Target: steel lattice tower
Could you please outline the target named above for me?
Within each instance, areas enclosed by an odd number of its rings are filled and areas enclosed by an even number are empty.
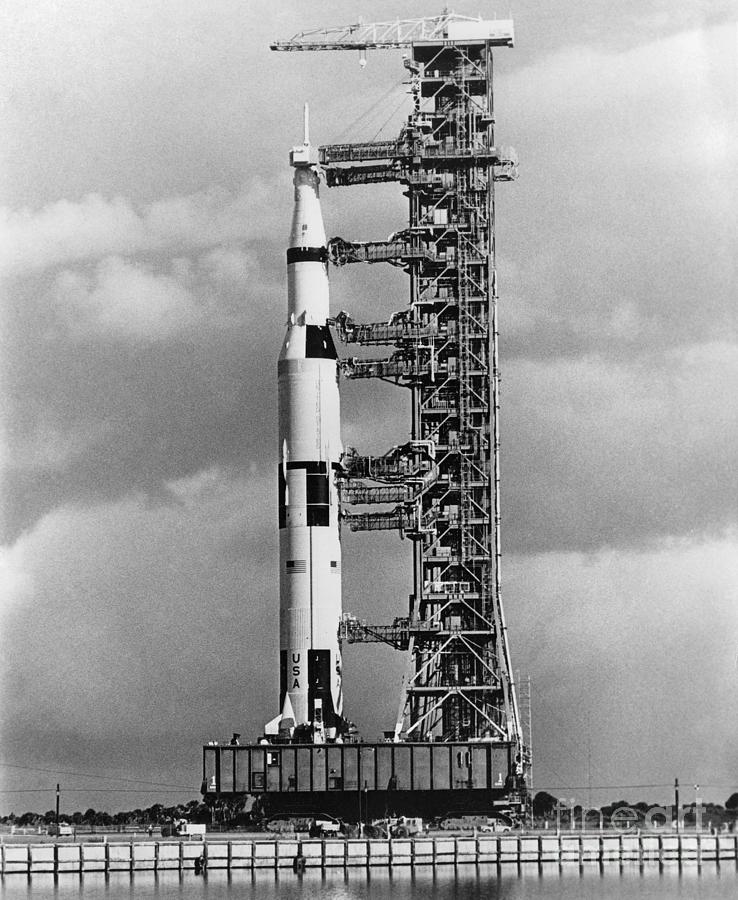
[[[312,50],[406,47],[413,108],[397,140],[320,147],[320,159],[329,187],[395,181],[404,185],[409,202],[408,225],[387,241],[358,243],[334,237],[328,244],[333,264],[383,261],[402,267],[409,275],[409,305],[386,322],[359,324],[342,312],[334,321],[338,335],[345,343],[392,346],[390,354],[374,359],[343,359],[342,372],[347,378],[377,378],[410,388],[412,395],[412,440],[377,458],[347,451],[340,477],[343,522],[353,530],[397,529],[414,541],[414,585],[408,614],[391,625],[370,625],[349,617],[342,623],[341,636],[348,641],[383,641],[408,652],[409,661],[395,734],[396,739],[417,742],[487,739],[517,746],[520,773],[527,762],[509,656],[501,596],[498,330],[495,252],[495,182],[512,180],[516,175],[514,154],[502,152],[495,143],[493,99],[493,47],[512,45],[512,23],[481,23],[486,26],[509,26],[481,35],[465,17],[448,14],[430,19],[304,33],[273,49]],[[383,505],[379,511],[365,508],[371,504]]]

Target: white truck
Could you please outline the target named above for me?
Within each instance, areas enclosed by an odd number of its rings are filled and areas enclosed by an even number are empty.
[[[205,839],[206,825],[202,824],[191,823],[184,819],[179,819],[168,825],[163,825],[161,830],[163,837],[173,836],[184,837],[196,837],[203,840]]]

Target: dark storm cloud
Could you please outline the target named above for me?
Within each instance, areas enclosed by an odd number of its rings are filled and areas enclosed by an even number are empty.
[[[703,794],[723,803],[738,764],[735,730],[738,702],[735,659],[738,628],[738,559],[735,530],[726,539],[707,542],[675,539],[659,549],[592,553],[546,553],[533,557],[507,556],[504,565],[506,608],[513,657],[523,673],[529,673],[534,687],[533,724],[536,786],[541,790],[586,784],[588,770],[595,785],[669,782],[674,773],[691,772],[691,782],[703,784]],[[595,792],[595,803],[612,802],[624,795],[611,790]],[[668,789],[648,793],[653,802],[668,802]],[[644,795],[637,790],[627,793],[634,803]]]
[[[140,491],[164,501],[169,496],[164,483],[218,464],[242,470],[267,458],[276,438],[271,422],[262,420],[262,409],[274,406],[275,336],[281,329],[281,285],[272,285],[269,276],[259,276],[259,291],[248,288],[258,269],[246,253],[221,249],[209,252],[193,264],[177,261],[178,276],[120,264],[105,268],[105,279],[92,278],[92,286],[70,297],[69,280],[31,278],[16,288],[6,313],[6,329],[11,336],[4,361],[8,461],[4,481],[5,539],[12,539],[46,513],[69,502],[94,503]],[[242,334],[250,334],[248,351],[244,346]]]
[[[503,504],[507,550],[534,553],[556,550],[592,550],[602,547],[642,547],[670,536],[719,535],[736,523],[738,492],[733,474],[738,466],[738,409],[722,392],[725,383],[738,383],[738,347],[717,343],[677,350],[625,364],[598,357],[542,363],[520,362],[509,365],[503,387],[505,405],[503,453]]]
[[[127,759],[126,773],[164,771],[170,763],[160,756],[185,743],[217,736],[230,725],[238,731],[244,717],[258,721],[271,712],[270,697],[244,691],[243,684],[268,681],[264,660],[276,655],[276,631],[271,628],[276,602],[271,569],[263,564],[273,554],[277,511],[272,495],[272,479],[253,474],[231,480],[215,469],[196,478],[168,482],[175,504],[153,508],[138,498],[81,509],[60,508],[48,514],[32,533],[19,539],[5,564],[23,574],[3,609],[4,642],[8,652],[3,664],[3,761],[23,763],[24,748],[38,747],[38,763],[57,761],[63,769],[112,772]],[[259,655],[244,645],[248,632],[264,634]],[[258,508],[261,527],[254,530],[251,519]],[[92,745],[80,747],[81,734]],[[190,779],[193,793],[199,780]]]

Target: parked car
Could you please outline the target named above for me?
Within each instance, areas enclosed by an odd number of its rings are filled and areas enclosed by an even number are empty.
[[[310,827],[310,836],[331,836],[340,834],[343,830],[343,824],[341,820],[327,814],[317,814],[314,818]]]

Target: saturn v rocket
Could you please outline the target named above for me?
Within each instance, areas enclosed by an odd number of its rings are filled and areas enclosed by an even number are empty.
[[[279,733],[283,739],[317,742],[339,738],[342,731],[342,681],[338,630],[342,607],[338,493],[335,478],[341,453],[337,352],[327,323],[329,311],[328,256],[319,198],[319,173],[316,156],[308,140],[308,112],[306,104],[304,145],[292,149],[289,162],[294,169],[294,209],[287,257],[288,309],[287,329],[278,364],[279,444],[280,686],[280,714],[266,726],[266,735]]]

